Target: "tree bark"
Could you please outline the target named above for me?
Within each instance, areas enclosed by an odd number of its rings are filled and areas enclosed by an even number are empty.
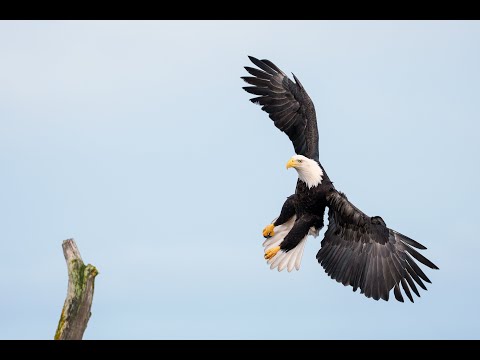
[[[62,242],[63,251],[68,270],[68,285],[67,296],[63,307],[54,340],[81,340],[91,315],[91,309],[94,291],[94,284],[95,278],[98,274],[97,270],[93,265],[89,264],[85,266],[82,259],[74,239],[69,239]]]

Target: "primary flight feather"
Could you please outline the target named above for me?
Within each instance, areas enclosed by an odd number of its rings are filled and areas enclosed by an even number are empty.
[[[432,269],[439,268],[417,251],[426,249],[423,245],[387,227],[382,218],[378,216],[369,217],[351,203],[344,194],[336,190],[319,161],[318,132],[314,105],[300,81],[293,75],[294,82],[290,79],[274,64],[268,60],[260,60],[250,56],[249,59],[259,68],[245,67],[250,75],[241,78],[252,86],[245,86],[244,90],[256,96],[251,101],[262,106],[262,110],[268,113],[275,126],[287,135],[292,142],[296,153],[287,163],[287,168],[293,168],[299,173],[295,193],[287,198],[278,217],[263,230],[265,253],[264,257],[272,269],[287,270],[299,269],[306,240],[309,235],[317,236],[324,225],[324,213],[327,206],[329,223],[316,258],[329,276],[344,285],[351,285],[354,291],[358,290],[369,298],[388,300],[392,289],[397,300],[403,302],[402,288],[406,296],[413,302],[412,292],[420,296],[417,285],[426,291],[425,282],[431,283],[416,261]]]

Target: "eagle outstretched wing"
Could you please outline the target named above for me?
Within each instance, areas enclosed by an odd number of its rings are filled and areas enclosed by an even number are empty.
[[[333,189],[327,196],[327,201],[329,209],[329,221],[328,228],[321,243],[321,248],[317,254],[317,259],[331,278],[345,285],[351,285],[355,292],[358,288],[368,297],[376,300],[381,299],[388,300],[390,291],[393,287],[395,298],[399,301],[404,302],[400,289],[400,285],[409,299],[413,302],[413,298],[410,289],[420,298],[418,290],[415,283],[425,290],[427,290],[422,280],[429,283],[431,282],[417,264],[415,260],[433,269],[439,268],[413,248],[426,249],[423,245],[387,227],[382,218],[378,217],[369,217],[348,201],[345,195]]]
[[[242,88],[246,91],[259,97],[250,99],[253,103],[262,105],[262,110],[267,112],[277,128],[288,135],[294,146],[295,152],[300,155],[319,161],[318,140],[318,132],[315,111],[313,103],[298,79],[293,75],[295,82],[289,79],[278,67],[268,60],[259,60],[249,55],[249,59],[261,70],[247,66],[245,68],[252,76],[241,77],[244,81],[253,86],[249,86]]]

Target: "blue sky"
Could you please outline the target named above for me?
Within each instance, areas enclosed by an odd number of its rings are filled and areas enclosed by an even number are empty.
[[[85,261],[98,266],[94,304],[85,339],[438,339],[479,338],[478,240],[480,80],[480,22],[292,21],[27,22],[1,21],[0,26],[0,255],[0,288],[0,339],[52,339],[66,293],[67,277],[61,246],[62,239],[74,237]],[[315,259],[321,237],[308,240],[300,272],[271,272],[263,259],[261,229],[276,216],[287,196],[293,193],[297,174],[284,168],[294,149],[286,136],[275,128],[265,113],[248,101],[249,95],[241,90],[249,55],[270,59],[287,73],[294,72],[315,102],[320,134],[320,160],[338,189],[345,192],[351,201],[369,215],[381,215],[388,225],[429,247],[425,255],[441,268],[426,272],[433,282],[415,303],[375,302],[329,279]]]

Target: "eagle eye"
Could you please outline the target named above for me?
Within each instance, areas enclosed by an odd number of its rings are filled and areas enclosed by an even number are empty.
[[[300,163],[302,163],[302,160],[300,159],[296,160]]]

